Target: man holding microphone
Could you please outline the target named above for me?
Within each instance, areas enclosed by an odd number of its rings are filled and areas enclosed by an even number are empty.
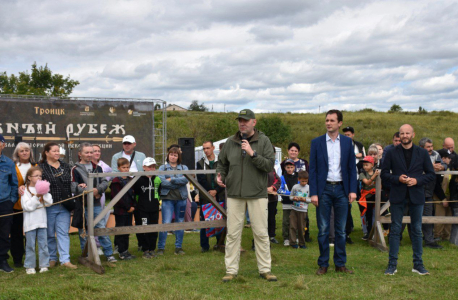
[[[229,282],[237,276],[239,267],[241,238],[246,209],[248,207],[254,239],[258,269],[261,277],[269,281],[274,281],[278,280],[271,272],[271,264],[270,245],[267,227],[268,200],[267,195],[267,185],[268,173],[274,169],[275,156],[271,142],[265,134],[255,129],[256,122],[255,115],[250,109],[243,109],[237,117],[239,130],[236,134],[228,139],[219,156],[216,181],[219,186],[227,188],[227,233],[225,259],[226,269],[226,275],[222,278],[223,282]]]

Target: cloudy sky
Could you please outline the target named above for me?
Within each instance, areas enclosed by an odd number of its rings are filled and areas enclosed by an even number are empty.
[[[0,4],[0,70],[9,74],[30,69],[30,65],[35,61],[40,65],[48,64],[52,71],[63,74],[81,82],[71,96],[88,97],[117,97],[158,98],[187,108],[193,99],[217,111],[236,111],[247,106],[257,111],[284,112],[314,112],[331,108],[354,110],[369,108],[385,111],[393,104],[400,104],[404,110],[417,110],[420,105],[428,110],[458,110],[458,1],[438,0],[387,1],[287,0],[221,0],[75,1],[24,1],[2,0]]]

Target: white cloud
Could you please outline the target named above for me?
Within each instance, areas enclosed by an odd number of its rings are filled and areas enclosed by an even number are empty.
[[[395,102],[407,110],[416,110],[420,105],[428,110],[443,109],[458,111],[458,83],[457,78],[458,54],[458,3],[452,0],[324,1],[298,0],[264,0],[242,1],[209,0],[193,1],[178,0],[97,2],[85,0],[71,2],[50,0],[36,1],[3,1],[0,13],[0,69],[10,74],[29,69],[34,60],[40,65],[47,64],[55,72],[67,75],[82,82],[74,91],[73,96],[158,98],[186,107],[195,99],[217,110],[237,110],[247,105],[259,111],[294,111],[303,112],[323,110],[329,108],[355,109],[368,108],[386,110]]]

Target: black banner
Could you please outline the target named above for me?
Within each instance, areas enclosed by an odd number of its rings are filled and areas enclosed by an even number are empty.
[[[122,138],[126,135],[134,135],[137,145],[136,150],[142,152],[147,156],[153,156],[153,122],[154,102],[97,100],[93,99],[89,100],[83,99],[72,100],[68,99],[38,99],[16,98],[1,96],[0,103],[1,118],[0,123],[0,133],[6,138],[6,146],[2,153],[11,158],[15,147],[15,141],[22,135],[22,141],[30,144],[36,161],[40,158],[44,145],[48,142],[57,142],[66,152],[65,161],[73,163],[78,161],[77,154],[80,143],[85,142],[100,145],[102,152],[101,160],[110,165],[112,155],[122,150]]]

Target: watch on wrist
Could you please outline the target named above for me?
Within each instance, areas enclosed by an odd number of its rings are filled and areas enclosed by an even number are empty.
[[[257,157],[257,153],[254,149],[253,154],[251,157],[253,158]]]

